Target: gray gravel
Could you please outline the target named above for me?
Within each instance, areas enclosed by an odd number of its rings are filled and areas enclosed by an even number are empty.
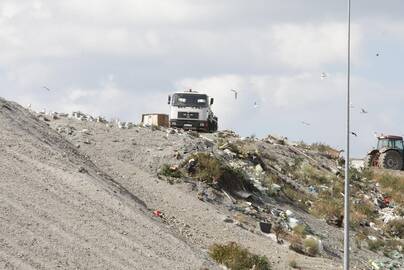
[[[153,217],[144,200],[110,176],[113,170],[96,163],[55,131],[49,128],[47,124],[16,104],[0,99],[0,253],[0,269],[198,269],[205,267],[212,269],[218,268],[208,258],[206,251],[191,245],[182,239],[165,224]]]

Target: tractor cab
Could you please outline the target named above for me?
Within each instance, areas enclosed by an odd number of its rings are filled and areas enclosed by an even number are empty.
[[[399,136],[389,135],[383,135],[378,137],[378,141],[377,148],[370,151],[367,155],[365,159],[365,167],[377,167],[387,169],[398,170],[402,170],[404,167],[404,148],[403,137]]]
[[[395,149],[399,151],[404,151],[404,147],[403,138],[399,136],[395,136],[389,135],[391,136],[382,136],[378,137],[378,141],[377,148],[379,150],[387,148],[391,149]]]

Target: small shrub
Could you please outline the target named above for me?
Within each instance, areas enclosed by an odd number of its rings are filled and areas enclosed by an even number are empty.
[[[383,241],[379,239],[375,240],[369,240],[367,241],[369,250],[376,252],[380,250],[384,247],[384,241]]]
[[[293,178],[298,180],[302,182],[306,185],[316,185],[314,186],[328,184],[334,180],[330,175],[306,162],[302,163],[301,161],[298,161],[297,166],[292,166],[287,169],[290,173]]]
[[[308,234],[307,226],[303,224],[301,224],[297,225],[297,226],[293,228],[293,233],[303,238],[304,237]]]
[[[303,243],[304,249],[306,254],[313,257],[317,255],[319,251],[319,244],[317,240],[312,238],[308,238],[303,241]]]
[[[391,221],[386,224],[385,229],[388,234],[393,237],[397,237],[401,239],[403,239],[404,237],[404,219],[396,219]]]
[[[359,226],[360,222],[364,220],[373,221],[378,217],[378,213],[373,204],[365,201],[366,202],[362,202],[359,204],[354,204],[352,208],[351,215],[351,225],[354,229],[355,228]]]
[[[222,163],[222,161],[217,158],[206,153],[198,153],[191,156],[196,162],[196,167],[195,172],[192,176],[199,181],[205,182],[210,184],[217,183],[219,187],[230,192],[235,191],[243,190],[247,191],[251,191],[255,190],[255,189],[252,183],[250,183],[242,169],[233,168]]]
[[[288,240],[290,244],[289,245],[289,249],[290,249],[300,254],[306,255],[305,254],[305,249],[304,251],[303,241],[302,237],[301,237],[297,235],[293,234],[288,236]]]
[[[375,175],[374,177],[380,184],[383,192],[387,193],[387,195],[391,197],[396,203],[400,205],[404,205],[404,177],[400,177],[391,175],[387,173],[382,173],[384,174]]]
[[[195,178],[196,178],[200,181],[204,182],[211,183],[219,179],[222,173],[221,166],[221,161],[207,153],[198,153],[193,155],[190,157],[196,160],[197,166],[195,174]]]
[[[308,202],[312,201],[313,199],[310,195],[303,192],[297,190],[293,187],[290,185],[287,184],[283,186],[282,191],[286,197],[292,201],[299,207],[302,209],[307,211],[308,209]]]
[[[361,181],[363,177],[362,173],[360,172],[362,171],[360,171],[354,167],[350,166],[349,175],[349,179],[354,182],[357,181]]]
[[[329,220],[341,217],[343,214],[343,202],[344,201],[329,197],[327,198],[320,198],[319,200],[315,201],[312,208],[311,209],[312,214],[319,217],[324,218],[327,220]]]
[[[362,242],[366,240],[367,238],[367,234],[365,232],[361,231],[359,232],[355,235],[355,236],[354,240],[357,248],[360,249],[362,248]]]
[[[166,164],[164,164],[161,169],[159,173],[159,174],[164,176],[176,178],[180,178],[183,177],[183,174],[181,170],[179,169],[173,169],[170,165]]]
[[[322,153],[326,153],[328,151],[335,151],[335,149],[328,145],[324,143],[322,143],[316,142],[318,143],[314,143],[310,145],[310,147],[312,150],[317,151]]]
[[[383,253],[385,256],[390,257],[391,252],[401,250],[401,253],[403,253],[402,247],[403,245],[402,241],[398,240],[386,240],[384,243],[384,248]]]
[[[259,270],[270,270],[271,268],[268,259],[264,256],[260,256],[250,253],[247,249],[243,248],[235,242],[231,242],[226,245],[215,244],[210,247],[209,251],[209,255],[217,262],[233,270],[248,270],[252,269]]]
[[[285,230],[280,222],[275,222],[272,228],[273,231],[275,235],[277,243],[282,243],[282,238],[287,234]]]

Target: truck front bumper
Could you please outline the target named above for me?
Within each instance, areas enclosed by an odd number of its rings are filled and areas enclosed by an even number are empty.
[[[206,131],[210,130],[209,129],[208,121],[192,120],[180,120],[172,119],[174,120],[170,120],[170,127],[177,128],[182,128],[188,130]]]

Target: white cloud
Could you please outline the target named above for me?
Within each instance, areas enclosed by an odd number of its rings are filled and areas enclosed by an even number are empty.
[[[280,60],[287,65],[295,68],[312,69],[316,69],[327,64],[341,63],[346,61],[347,43],[347,27],[345,23],[325,23],[321,24],[287,24],[275,25],[273,28],[273,34],[276,50],[278,51]],[[352,47],[356,48],[360,46],[361,36],[361,32],[358,25],[353,25],[353,32]]]

